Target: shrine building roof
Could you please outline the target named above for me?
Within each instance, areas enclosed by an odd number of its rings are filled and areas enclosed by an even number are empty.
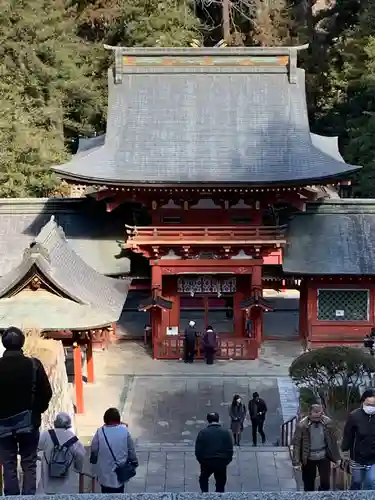
[[[375,275],[375,200],[367,199],[334,199],[326,200],[321,203],[308,203],[305,212],[301,212],[295,215],[289,225],[287,246],[284,250],[283,263],[283,270],[287,273],[305,275]]]
[[[86,144],[67,164],[52,167],[63,178],[89,183],[111,185],[227,185],[251,184],[260,185],[298,183],[317,183],[325,180],[342,178],[361,167],[345,164],[338,152],[336,138],[327,138],[326,142],[311,137],[307,113],[304,70],[297,67],[297,52],[304,47],[163,49],[159,48],[111,48],[115,54],[115,66],[108,74],[108,115],[106,135]]]
[[[82,260],[69,244],[62,229],[52,216],[25,250],[21,262],[0,279],[0,328],[5,328],[12,324],[22,327],[40,328],[45,330],[80,329],[97,328],[112,324],[119,319],[127,294],[131,280],[119,280],[101,275]]]
[[[1,229],[0,248],[0,275],[2,276],[21,263],[23,250],[30,244],[53,214],[57,223],[62,226],[70,246],[87,264],[98,272],[105,275],[121,275],[130,273],[130,262],[120,247],[123,242],[125,231],[124,225],[126,218],[114,213],[107,213],[104,207],[98,202],[89,198],[67,198],[35,199],[22,198],[18,199],[0,199],[0,225]]]

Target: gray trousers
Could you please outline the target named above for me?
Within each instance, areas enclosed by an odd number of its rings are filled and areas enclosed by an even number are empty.
[[[17,468],[18,463],[17,456],[20,455],[21,459],[21,466],[23,473],[22,495],[34,495],[36,491],[36,479],[37,457],[37,451],[39,439],[39,429],[36,429],[33,433],[22,434],[12,437],[0,438],[0,460],[3,466],[4,486],[4,495],[20,495],[20,488],[18,479]]]

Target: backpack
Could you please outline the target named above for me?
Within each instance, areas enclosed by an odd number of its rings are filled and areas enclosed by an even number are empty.
[[[74,455],[72,453],[70,449],[79,439],[75,436],[71,437],[66,443],[62,444],[59,443],[55,430],[50,430],[48,431],[54,446],[50,459],[49,465],[49,478],[64,478],[68,475],[69,469],[74,459]]]

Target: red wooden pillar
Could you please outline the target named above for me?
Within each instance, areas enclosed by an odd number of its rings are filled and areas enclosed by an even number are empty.
[[[312,326],[312,322],[316,322],[317,318],[317,288],[311,284],[311,281],[308,281],[306,285],[307,289],[307,340],[310,342],[317,339],[315,339],[315,334],[314,330]]]
[[[177,276],[174,276],[171,280],[171,286],[170,297],[173,303],[172,308],[170,312],[170,322],[171,326],[178,326],[179,328],[180,320],[180,295],[178,294],[177,287]]]
[[[240,307],[240,305],[242,300],[242,296],[241,292],[237,291],[234,295],[233,301],[234,327],[234,334],[237,338],[244,335],[244,331],[243,312]]]
[[[262,342],[263,332],[263,311],[258,307],[254,307],[252,310],[252,314],[254,337],[257,342],[258,346],[260,346]],[[262,266],[254,266],[252,272],[252,277],[251,288],[253,294],[257,294],[261,296],[263,294],[262,283]]]
[[[91,332],[87,342],[86,349],[86,356],[87,378],[87,382],[90,383],[94,383],[94,367],[93,352],[93,348],[92,335]]]
[[[155,354],[156,356],[155,344],[160,334],[162,318],[161,310],[158,308],[151,308],[151,320],[153,343],[153,354],[155,358]],[[162,274],[161,267],[155,263],[152,267],[152,294],[161,294],[162,290]]]
[[[153,354],[153,358],[156,359],[158,358],[158,345],[160,333],[162,318],[162,312],[160,308],[158,307],[153,307],[151,310],[151,318],[152,338]]]
[[[237,275],[236,280],[236,289],[237,291],[234,296],[234,308],[234,331],[236,336],[243,336],[247,333],[245,328],[247,316],[246,317],[247,313],[241,309],[241,303],[244,299],[249,297],[249,275]]]
[[[300,339],[306,339],[308,335],[307,318],[307,284],[305,280],[302,280],[300,288],[300,292],[299,313],[299,335]]]
[[[73,345],[73,355],[74,377],[74,381],[76,397],[76,411],[78,415],[84,413],[84,402],[83,381],[82,362],[81,353],[81,349],[80,345],[75,342]]]

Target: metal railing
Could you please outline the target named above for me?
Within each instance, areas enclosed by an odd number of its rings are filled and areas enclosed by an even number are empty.
[[[96,489],[96,478],[90,474],[84,473],[83,472],[79,474],[79,492],[80,494],[87,493],[95,493]],[[88,477],[89,481],[88,487],[86,487],[86,477],[87,479]]]
[[[280,445],[284,447],[289,447],[292,445],[292,441],[294,433],[296,428],[297,422],[298,421],[297,416],[295,416],[281,425],[281,436]]]

